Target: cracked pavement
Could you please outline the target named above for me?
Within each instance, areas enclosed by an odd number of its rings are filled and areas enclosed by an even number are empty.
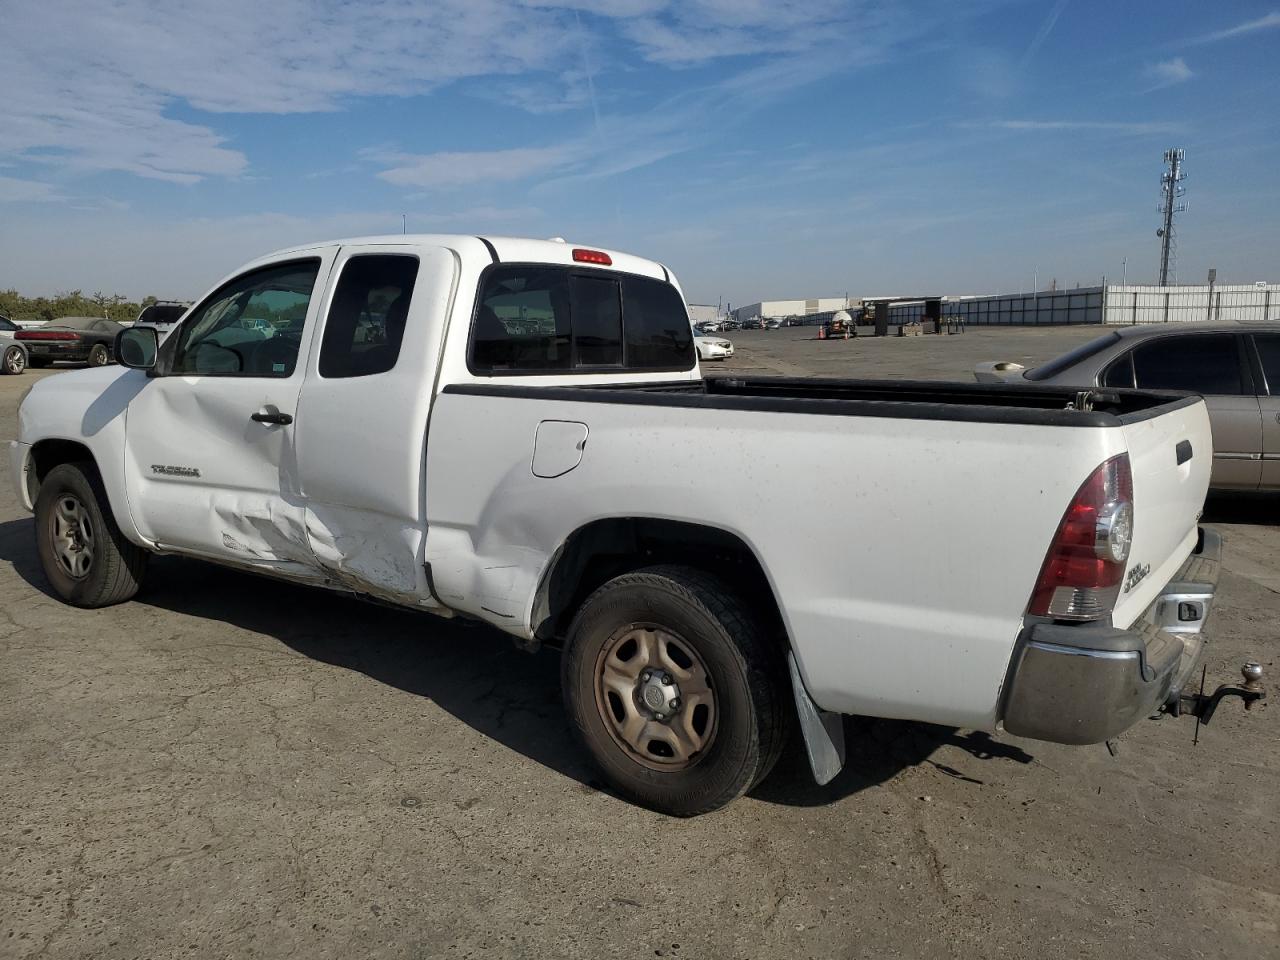
[[[521,654],[499,633],[173,558],[158,558],[137,601],[97,612],[68,608],[48,596],[35,556],[30,518],[20,510],[6,472],[0,499],[0,957],[110,958],[728,957],[1098,957],[1132,956],[1255,957],[1280,955],[1280,727],[1274,702],[1247,714],[1228,701],[1193,748],[1190,721],[1143,722],[1120,741],[1119,755],[908,723],[849,719],[850,765],[825,789],[813,786],[797,745],[754,794],[709,817],[677,822],[633,807],[601,791],[571,740],[560,708],[555,653]],[[858,376],[964,377],[977,359],[1047,358],[1095,330],[972,330],[963,337],[818,343],[803,329],[731,334],[739,353],[723,370]],[[1280,500],[1212,501],[1207,515],[1229,538],[1208,663],[1209,685],[1233,679],[1246,656],[1261,660],[1274,687],[1280,595]],[[14,436],[16,401],[41,371],[0,379],[0,440]]]

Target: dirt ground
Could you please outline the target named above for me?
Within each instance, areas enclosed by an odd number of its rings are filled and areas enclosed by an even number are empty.
[[[917,724],[849,719],[850,765],[825,789],[813,786],[797,746],[757,791],[717,814],[681,822],[634,808],[602,791],[569,737],[559,704],[555,653],[521,654],[500,634],[171,558],[158,559],[138,600],[109,610],[77,611],[50,598],[33,551],[31,520],[19,507],[6,471],[0,501],[0,957],[108,958],[771,957],[1230,957],[1280,957],[1280,716],[1274,703],[1247,714],[1229,701],[1192,746],[1192,721],[1143,722],[1120,741],[1119,755]],[[964,336],[821,342],[802,329],[730,334],[739,356],[712,372],[966,378],[978,359],[1044,359],[1096,333],[1083,330],[972,330]],[[1280,513],[1272,499],[1212,501],[1206,515],[1229,539],[1207,663],[1210,685],[1236,678],[1240,662],[1254,656],[1276,680],[1280,587]],[[45,371],[0,378],[0,441],[15,436],[18,398]]]

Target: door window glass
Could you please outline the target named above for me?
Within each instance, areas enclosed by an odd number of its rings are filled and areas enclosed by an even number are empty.
[[[176,374],[288,378],[296,366],[309,304],[319,269],[318,258],[265,268],[232,280],[193,311],[181,328],[171,370]]]
[[[363,255],[350,258],[344,266],[329,309],[319,357],[319,374],[327,378],[345,378],[365,376],[387,372],[395,366],[400,351],[418,267],[418,258],[402,255]]]
[[[1254,335],[1254,340],[1265,377],[1270,395],[1275,396],[1280,396],[1280,335],[1274,334]]]
[[[1138,347],[1132,353],[1137,386],[1141,388],[1183,390],[1208,395],[1238,395],[1243,393],[1239,357],[1235,336],[1230,334],[1163,337]]]

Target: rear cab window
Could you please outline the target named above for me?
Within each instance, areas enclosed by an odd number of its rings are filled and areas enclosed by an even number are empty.
[[[672,284],[651,278],[605,270],[541,264],[503,264],[490,267],[482,276],[468,352],[468,366],[473,373],[492,376],[565,372],[650,371],[689,371],[695,366],[692,332],[683,300]]]

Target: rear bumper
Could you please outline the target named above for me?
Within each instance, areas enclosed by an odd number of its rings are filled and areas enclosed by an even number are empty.
[[[1158,711],[1173,692],[1179,691],[1199,662],[1206,639],[1204,628],[1212,607],[1219,575],[1222,544],[1220,535],[1202,528],[1198,547],[1137,623],[1127,629],[1047,623],[1029,624],[1019,639],[1003,709],[1003,729],[1020,736],[1069,744],[1097,743],[1114,737],[1141,719]]]
[[[20,341],[26,349],[29,356],[38,359],[45,359],[53,361],[82,361],[87,359],[90,348],[82,343],[74,342],[62,343],[55,341],[25,341]]]

